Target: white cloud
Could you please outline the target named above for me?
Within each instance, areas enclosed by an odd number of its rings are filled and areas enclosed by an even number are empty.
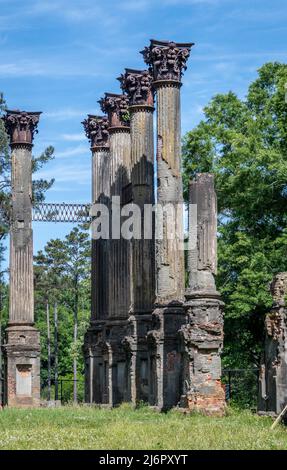
[[[11,61],[4,62],[3,57],[0,66],[0,72],[1,78],[10,77],[31,77],[35,76],[59,78],[60,77],[99,77],[103,78],[105,75],[95,69],[94,70],[86,63],[82,66],[80,63],[68,64],[66,58],[60,56],[56,57],[55,56],[50,60],[41,61],[36,59],[18,60],[17,53],[14,53],[13,62]],[[94,65],[100,69],[98,64]]]
[[[42,118],[46,118],[55,120],[60,121],[68,119],[73,119],[75,118],[84,119],[85,117],[89,112],[90,111],[70,108],[63,108],[58,110],[48,111],[43,113]]]
[[[129,12],[134,12],[143,11],[149,9],[152,5],[153,2],[150,0],[140,0],[136,1],[134,0],[131,0],[127,1],[119,2],[119,5],[121,9]]]
[[[18,64],[14,63],[4,63],[0,64],[0,73],[2,77],[13,76],[31,76],[44,75],[45,73],[40,64],[35,62],[23,61],[23,62]]]
[[[83,145],[79,145],[75,147],[70,147],[64,150],[59,152],[55,151],[55,156],[57,159],[62,158],[67,158],[82,155],[88,155],[89,154],[88,147]]]
[[[198,114],[203,114],[204,106],[200,105],[197,105],[195,108],[195,113]]]
[[[72,142],[85,141],[86,139],[86,135],[85,137],[84,131],[83,133],[65,134],[62,135],[61,138],[66,141]]]
[[[33,4],[20,12],[27,16],[42,16],[46,15],[55,16],[55,15],[59,16],[62,20],[74,23],[89,23],[98,20],[98,26],[107,27],[113,26],[116,28],[118,24],[126,20],[115,13],[117,3],[112,3],[110,10],[109,5],[98,1],[82,0],[80,2],[76,0],[38,0],[33,2]]]
[[[272,6],[272,3],[269,4],[267,8],[263,6],[263,8],[238,8],[234,9],[227,13],[227,17],[234,19],[237,21],[245,20],[243,21],[248,22],[254,21],[257,25],[261,22],[269,22],[269,26],[271,22],[283,21],[286,20],[287,14],[286,7],[287,6],[281,4],[286,2],[282,2],[279,7],[277,1],[277,6]]]
[[[194,5],[199,4],[197,5],[203,4],[218,5],[224,2],[229,1],[235,1],[233,0],[163,0],[162,4],[163,3],[165,3],[167,5]]]
[[[216,62],[228,60],[232,60],[237,59],[237,60],[244,59],[265,59],[269,57],[286,59],[287,55],[287,52],[277,51],[270,51],[266,50],[261,52],[236,52],[236,51],[229,53],[216,54],[200,55],[194,55],[192,60],[197,61],[205,61]]]
[[[119,8],[132,12],[141,11],[158,6],[161,7],[175,6],[186,5],[184,6],[193,5],[207,4],[212,5],[218,5],[224,2],[233,1],[235,0],[137,0],[139,1],[133,0],[128,0],[119,3]]]
[[[72,192],[73,190],[74,183],[81,185],[86,184],[90,184],[91,178],[91,171],[89,167],[85,168],[79,166],[63,165],[64,166],[59,166],[55,168],[50,168],[49,170],[45,170],[37,172],[37,178],[48,179],[55,178],[54,191],[59,190],[58,183],[72,183],[70,188]]]
[[[3,33],[0,37],[0,44],[3,45],[7,42],[7,35],[3,35]]]

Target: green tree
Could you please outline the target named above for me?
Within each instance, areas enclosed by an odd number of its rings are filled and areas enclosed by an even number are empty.
[[[188,192],[188,181],[199,172],[213,172],[215,176],[219,213],[219,272],[217,278],[217,284],[226,303],[225,314],[225,332],[224,365],[229,366],[245,366],[259,362],[262,340],[264,315],[271,305],[271,299],[268,289],[270,280],[275,273],[287,270],[286,248],[287,244],[286,208],[287,203],[287,107],[285,98],[287,78],[287,65],[278,63],[267,63],[259,69],[257,79],[250,85],[246,99],[241,100],[232,92],[215,96],[204,110],[205,117],[196,128],[186,134],[183,140],[183,157],[185,196]]]
[[[4,267],[5,257],[5,248],[3,242],[9,230],[9,220],[11,196],[11,159],[9,149],[9,140],[5,130],[4,124],[1,118],[6,110],[6,104],[2,93],[0,93],[0,324],[3,328],[0,328],[0,347],[3,340],[3,332],[8,319],[8,287],[5,280],[4,272],[6,272]],[[34,205],[44,200],[46,191],[52,186],[54,179],[48,181],[44,179],[33,179],[33,201]],[[44,165],[53,158],[54,149],[50,145],[39,157],[33,157],[32,164],[32,172],[35,173]]]
[[[35,281],[37,324],[42,334],[43,342],[42,359],[43,373],[42,377],[46,379],[47,361],[47,333],[45,313],[45,306],[47,302],[51,304],[56,302],[59,306],[59,361],[60,375],[65,378],[73,372],[74,386],[74,401],[77,401],[77,380],[81,374],[83,367],[83,359],[81,353],[81,348],[85,331],[87,327],[90,311],[90,241],[88,232],[75,227],[63,240],[57,239],[49,241],[43,251],[39,251],[35,259]]]
[[[4,238],[8,231],[9,227],[9,212],[10,206],[11,184],[10,178],[11,168],[11,162],[8,142],[9,142],[2,119],[0,121],[0,241]],[[49,180],[41,179],[33,179],[33,204],[35,205],[44,200],[46,191],[53,185],[54,179]],[[44,165],[54,158],[54,147],[48,146],[39,157],[33,157],[32,164],[32,170],[33,174],[40,170]],[[6,109],[6,104],[2,94],[0,92],[0,118],[4,113]]]

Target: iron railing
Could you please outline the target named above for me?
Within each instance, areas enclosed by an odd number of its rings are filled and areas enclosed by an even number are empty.
[[[254,368],[252,369],[224,369],[222,372],[222,381],[225,389],[226,401],[231,402],[245,409],[257,409],[259,377],[259,368]],[[63,404],[73,401],[74,379],[59,379],[58,384],[59,394],[58,398]],[[84,402],[84,380],[76,380],[77,386],[77,402]],[[47,385],[47,380],[42,385],[42,398],[47,399],[48,390]],[[55,389],[53,379],[51,382],[51,399],[55,399],[54,391]]]
[[[51,379],[50,396],[50,400],[56,400],[54,399],[60,400],[62,404],[74,401],[74,385],[76,382],[77,388],[77,402],[80,403],[84,402],[84,386],[85,382],[83,380],[65,379],[60,378],[58,381],[58,396],[55,396],[55,381]],[[48,380],[41,382],[41,395],[42,399],[48,399],[49,392],[48,387]]]
[[[33,221],[50,222],[59,222],[82,223],[87,223],[91,222],[90,211],[90,204],[66,203],[38,203],[33,209]]]

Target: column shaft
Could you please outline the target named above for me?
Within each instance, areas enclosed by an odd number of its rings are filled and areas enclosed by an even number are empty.
[[[109,124],[106,116],[99,116],[89,115],[83,122],[86,135],[91,142],[92,160],[92,216],[96,218],[92,220],[91,275],[91,314],[90,325],[85,335],[83,351],[85,358],[85,400],[90,403],[94,402],[99,403],[103,402],[103,390],[100,377],[103,371],[103,358],[99,344],[102,337],[106,320],[108,316],[109,298],[109,240],[101,237],[104,233],[103,227],[95,222],[98,216],[98,209],[103,210],[109,219],[110,181],[110,170],[109,135],[108,130]],[[101,212],[101,220],[104,220],[105,214]],[[105,207],[95,207],[96,204],[101,204]]]
[[[28,324],[32,325],[34,322],[34,304],[33,281],[33,244],[32,221],[32,188],[31,165],[31,149],[18,146],[13,148],[12,155],[12,218],[10,242],[10,287],[9,324]]]
[[[148,351],[146,333],[150,327],[155,293],[154,238],[154,224],[152,208],[154,201],[154,151],[153,128],[153,95],[151,86],[152,78],[148,71],[144,70],[125,69],[125,73],[119,78],[122,88],[126,92],[129,99],[129,110],[131,122],[131,183],[134,214],[140,218],[140,238],[135,234],[131,241],[131,290],[132,294],[131,313],[127,335],[124,341],[126,352],[126,359],[128,366],[128,383],[131,401],[135,403],[139,401],[148,401],[149,378],[148,365]]]
[[[122,343],[125,336],[131,301],[130,278],[131,267],[130,262],[130,242],[121,236],[121,225],[123,221],[121,215],[122,204],[128,202],[130,186],[130,167],[131,161],[130,132],[128,118],[127,100],[126,96],[106,93],[104,98],[100,102],[102,111],[108,113],[110,140],[109,138],[110,152],[110,202],[109,206],[110,216],[109,263],[108,267],[109,283],[108,295],[109,299],[108,317],[104,325],[101,343],[101,354],[104,371],[100,375],[100,389],[105,391],[102,394],[102,401],[108,401],[109,405],[114,405],[127,399],[127,380],[124,348]],[[108,351],[108,360],[105,351]]]
[[[10,238],[10,286],[9,309],[9,323],[6,332],[5,358],[6,362],[6,393],[7,405],[21,407],[40,405],[40,341],[39,332],[33,327],[34,323],[33,267],[32,199],[32,148],[33,136],[36,130],[40,113],[29,113],[17,111],[8,111],[4,119],[5,125],[10,138],[10,143],[12,151],[12,204]]]
[[[188,258],[189,286],[186,292],[186,299],[187,323],[183,325],[179,332],[183,365],[182,372],[182,395],[181,400],[182,406],[208,414],[219,415],[225,414],[225,395],[221,382],[221,360],[220,356],[223,342],[223,303],[220,298],[220,294],[216,290],[214,278],[217,262],[216,253],[217,220],[216,199],[213,174],[199,174],[190,184],[190,207],[189,232],[191,247]],[[197,232],[193,231],[196,226]]]
[[[185,321],[184,300],[184,281],[185,277],[184,266],[183,237],[183,199],[181,169],[180,97],[180,90],[182,73],[186,68],[186,62],[189,56],[192,44],[179,44],[172,42],[152,40],[150,45],[142,51],[145,61],[149,66],[154,79],[153,84],[157,97],[157,201],[158,209],[156,221],[156,303],[153,315],[152,327],[148,334],[150,374],[151,386],[149,392],[149,402],[162,409],[177,405],[180,395],[181,358],[178,348],[178,330]]]
[[[117,226],[119,233],[119,239],[111,239],[111,246],[110,250],[111,254],[110,263],[110,296],[109,318],[128,318],[131,300],[130,281],[130,242],[121,236],[120,231],[121,227]],[[131,149],[130,138],[130,134],[129,130],[121,130],[111,131],[110,142],[111,160],[110,181],[112,210],[113,212],[112,217],[116,217],[122,222],[120,215],[121,208],[123,203],[125,188],[130,184],[130,155]],[[112,237],[116,234],[111,233]]]
[[[165,205],[170,204],[171,211],[174,211],[174,217],[169,218],[166,212],[163,212],[163,236],[162,240],[157,240],[156,260],[157,280],[157,303],[161,305],[165,305],[172,301],[182,302],[184,294],[184,254],[181,245],[183,241],[183,210],[182,206],[183,202],[181,169],[180,120],[180,90],[179,85],[175,84],[164,83],[157,88],[157,177],[158,184],[157,195],[157,203],[164,209]],[[173,231],[174,240],[170,236]]]
[[[108,305],[109,295],[109,277],[108,273],[109,259],[109,240],[101,238],[97,239],[94,226],[92,224],[92,270],[91,274],[92,288],[92,312],[91,321],[107,318],[109,309]],[[96,148],[93,149],[92,162],[92,199],[94,203],[103,205],[108,208],[110,195],[110,163],[109,148]]]
[[[144,210],[146,204],[154,204],[154,172],[153,123],[153,118],[152,109],[135,107],[131,114],[131,147],[132,169],[131,176],[133,196],[133,203],[137,205],[140,209],[142,218],[142,223],[141,228],[142,236],[140,240],[133,239],[132,244],[132,296],[133,300],[132,305],[132,310],[134,314],[143,313],[151,313],[154,301],[154,250],[153,227],[150,227],[151,239],[144,239]]]

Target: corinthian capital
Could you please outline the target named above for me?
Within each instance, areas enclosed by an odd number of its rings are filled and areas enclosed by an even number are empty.
[[[101,147],[108,148],[109,146],[108,140],[109,136],[108,127],[109,129],[109,122],[107,116],[101,116],[89,115],[82,123],[84,127],[87,138],[91,141],[91,147]]]
[[[179,43],[164,41],[151,40],[150,46],[146,47],[142,52],[145,61],[149,66],[150,72],[152,73],[154,81],[175,81],[180,83],[183,72],[187,68],[186,63],[189,57],[191,48],[194,44],[192,43]]]
[[[128,102],[128,97],[125,95],[115,94],[109,93],[105,93],[105,96],[99,100],[99,102],[102,111],[108,115],[110,127],[129,127],[130,121],[129,123]]]
[[[24,145],[31,147],[33,143],[34,134],[38,132],[37,127],[39,120],[41,112],[27,112],[16,110],[7,110],[6,115],[2,118],[4,122],[6,130],[10,138],[10,143],[11,147],[17,145]]]
[[[147,70],[142,70],[144,71],[129,69],[125,69],[125,73],[121,75],[118,79],[120,81],[122,90],[126,93],[129,99],[129,103],[131,106],[138,105],[142,105],[153,106],[152,80],[152,76],[150,74]]]

